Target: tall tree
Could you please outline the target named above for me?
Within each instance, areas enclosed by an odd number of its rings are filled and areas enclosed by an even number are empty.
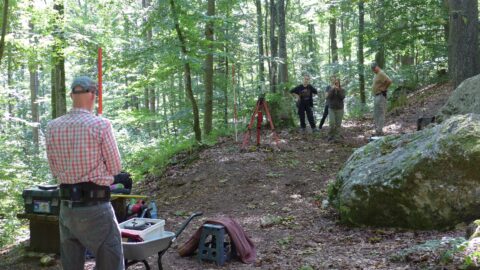
[[[478,0],[449,0],[450,27],[449,32],[449,41],[448,45],[449,51],[449,64],[452,66],[449,66],[450,73],[453,81],[454,87],[457,87],[462,81],[479,73],[478,36]]]
[[[330,44],[331,58],[331,62],[334,63],[338,63],[338,49],[337,42],[336,25],[336,21],[337,21],[335,17],[332,17],[329,21],[329,30]]]
[[[258,80],[262,86],[258,86],[262,88],[265,82],[264,74],[265,70],[264,64],[263,35],[264,37],[262,27],[263,26],[262,5],[261,0],[256,0],[255,3],[256,3],[257,21],[257,34],[258,56]]]
[[[53,21],[54,29],[53,36],[54,40],[52,56],[53,66],[51,74],[52,100],[52,119],[64,115],[66,112],[66,98],[65,75],[65,60],[64,53],[65,41],[63,29],[64,29],[64,7],[62,3],[54,3],[54,9],[56,12]]]
[[[329,14],[330,18],[328,24],[329,22],[329,31],[331,59],[331,63],[334,64],[338,64],[338,56],[337,35],[337,18],[336,9],[334,5],[332,4],[329,8]]]
[[[312,60],[305,62],[307,63],[302,63],[301,71],[302,70],[306,70],[310,73],[312,74],[316,74],[320,75],[320,61],[319,52],[318,47],[319,49],[318,41],[316,35],[315,27],[313,23],[309,23],[308,25],[307,48],[307,58]]]
[[[279,40],[279,76],[278,80],[279,84],[283,85],[284,90],[287,91],[288,75],[288,59],[287,55],[286,32],[286,13],[285,0],[278,0],[278,18]]]
[[[208,50],[205,61],[205,70],[204,74],[205,86],[205,100],[204,123],[204,131],[206,135],[210,134],[212,130],[213,98],[213,56],[214,44],[213,46],[214,38],[214,27],[215,5],[215,0],[208,0],[207,9],[207,16],[208,20],[205,27],[205,35],[207,42]]]
[[[36,54],[35,49],[35,45],[39,42],[33,37],[31,45],[31,55],[29,58],[29,62],[28,66],[30,77],[30,94],[31,120],[33,124],[32,129],[32,135],[34,147],[34,152],[35,154],[39,153],[39,130],[38,125],[40,121],[39,114],[38,98],[39,84],[38,67]],[[30,28],[32,36],[34,35],[34,25],[30,19]]]
[[[13,82],[12,74],[13,72],[13,66],[12,68],[13,62],[12,64],[13,60],[12,46],[8,46],[7,63],[7,85],[9,90],[11,89]],[[13,103],[14,98],[11,92],[12,91],[9,91],[8,96],[7,103],[8,101],[8,113],[11,117],[13,114],[13,107],[14,101]]]
[[[150,95],[152,86],[148,82],[147,84],[144,88],[144,97],[143,102],[144,100],[144,106],[145,110],[150,111],[153,109],[150,107],[155,107],[153,102],[153,106],[151,106],[151,99],[152,97]],[[148,24],[148,18],[146,14],[143,18],[143,22],[146,28],[145,33],[145,42],[147,47],[151,45],[152,39],[152,29]],[[150,0],[142,0],[142,7],[145,11],[149,8],[150,4]],[[147,67],[143,67],[144,69]]]
[[[175,27],[180,44],[182,59],[184,67],[185,90],[190,102],[191,102],[194,120],[193,127],[196,141],[201,143],[201,133],[199,117],[199,113],[198,106],[193,93],[192,87],[191,72],[191,68],[189,63],[187,46],[186,45],[186,41],[180,26],[178,15],[178,11],[175,6],[174,0],[170,0],[171,12],[174,21]]]
[[[376,47],[375,62],[382,68],[386,67],[385,66],[385,46],[384,42],[383,37],[385,34],[385,15],[384,0],[378,0],[377,2],[377,6],[375,10],[375,24],[376,32],[378,33],[376,39]]]
[[[229,125],[228,124],[228,108],[229,104],[228,93],[228,88],[230,79],[229,76],[229,43],[227,42],[227,38],[223,38],[223,53],[224,51],[223,63],[222,63],[224,74],[223,73],[224,78],[223,83],[223,93],[224,99],[223,118],[225,126]],[[229,23],[225,24],[223,32],[224,32],[224,37],[228,37],[229,35]],[[229,19],[231,14],[230,5],[227,5],[226,15],[227,19]],[[232,82],[232,87],[233,89],[234,85]],[[234,76],[233,74],[232,77]]]
[[[351,60],[351,46],[350,37],[347,32],[347,30],[349,27],[349,17],[344,14],[342,14],[340,23],[340,27],[342,44],[341,52],[343,57],[343,61],[346,62]]]
[[[365,87],[364,56],[364,28],[365,30],[364,17],[365,12],[364,5],[364,0],[359,0],[358,3],[359,24],[358,27],[358,49],[357,53],[358,63],[359,85],[360,96],[361,102],[364,106],[366,103]]]
[[[277,59],[278,55],[278,39],[276,35],[275,36],[276,31],[275,31],[277,23],[277,5],[275,4],[275,0],[270,0],[270,60],[269,64],[270,86],[270,91],[274,93],[276,92],[277,82],[277,69],[278,63]]]
[[[7,30],[8,22],[8,12],[9,2],[8,0],[4,0],[3,8],[1,32],[0,43],[0,64],[3,56],[5,45],[5,38]]]

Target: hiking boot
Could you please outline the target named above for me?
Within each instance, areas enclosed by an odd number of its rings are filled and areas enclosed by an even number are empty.
[[[301,128],[297,131],[299,131],[299,133],[304,134],[306,133],[306,128]]]
[[[315,128],[313,128],[312,131],[312,133],[318,133],[319,131],[319,129]]]

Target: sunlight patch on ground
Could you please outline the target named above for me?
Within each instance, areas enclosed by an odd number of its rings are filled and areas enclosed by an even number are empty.
[[[397,123],[392,123],[392,124],[385,126],[385,130],[389,133],[393,133],[398,134],[402,132],[402,129],[404,129],[402,125]]]
[[[293,194],[289,196],[292,200],[293,198],[294,203],[302,203],[304,202],[304,198],[303,200],[302,195],[298,194]]]

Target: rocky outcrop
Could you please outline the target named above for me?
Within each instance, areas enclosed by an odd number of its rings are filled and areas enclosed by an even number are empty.
[[[445,105],[440,109],[439,116],[437,117],[437,121],[442,121],[453,115],[472,113],[480,114],[480,75],[478,75],[467,79],[460,84],[451,95]]]
[[[339,173],[335,183],[330,187],[329,198],[331,202],[339,211],[343,222],[356,225],[389,226],[420,229],[445,228],[453,226],[460,222],[478,218],[480,205],[480,115],[474,114],[453,116],[441,124],[412,134],[387,136],[356,150]]]

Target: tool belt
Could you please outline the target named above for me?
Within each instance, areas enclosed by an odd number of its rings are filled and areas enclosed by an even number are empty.
[[[382,92],[375,94],[375,96],[382,95],[385,97],[387,97],[387,91],[382,91]]]
[[[101,186],[96,184],[92,182],[81,182],[83,183],[69,184],[60,184],[60,200],[72,203],[72,202],[80,206],[95,205],[104,202],[108,202],[110,199],[110,187],[106,186]]]

